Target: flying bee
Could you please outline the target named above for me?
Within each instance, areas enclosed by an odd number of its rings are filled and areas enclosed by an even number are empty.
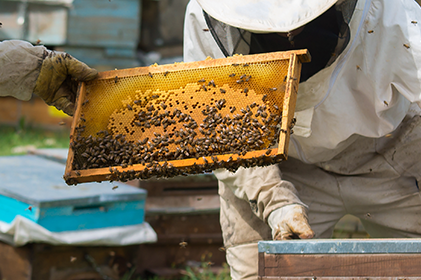
[[[60,124],[58,125],[62,126],[66,124],[64,121],[62,121],[58,123]]]
[[[27,206],[29,207],[25,209],[25,211],[28,210],[31,212],[32,212],[32,208],[34,207],[30,206]]]
[[[42,42],[40,41],[42,40],[38,39],[35,44],[36,45],[38,45]],[[0,22],[0,26],[1,28],[1,24]]]
[[[117,189],[119,187],[117,186],[113,186],[112,189],[113,190]]]
[[[417,21],[411,21],[412,24],[417,24]]]
[[[179,243],[180,247],[183,248],[187,248],[185,247],[189,244],[187,242],[183,241]]]
[[[77,259],[77,257],[75,257],[71,256],[70,259],[71,264],[72,263],[76,261]]]

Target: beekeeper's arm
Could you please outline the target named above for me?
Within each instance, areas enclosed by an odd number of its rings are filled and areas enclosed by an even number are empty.
[[[75,59],[68,54],[61,52],[56,52],[48,50],[42,46],[34,46],[28,42],[15,40],[0,42],[0,96],[12,96],[18,99],[26,101],[30,99],[33,93],[37,94],[49,105],[54,106],[68,114],[72,115],[74,111],[74,105],[78,81],[85,81],[93,79],[97,76],[97,71],[88,67],[87,65]]]

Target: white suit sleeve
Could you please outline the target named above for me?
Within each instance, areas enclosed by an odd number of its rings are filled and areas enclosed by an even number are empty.
[[[183,46],[183,61],[188,62],[204,60],[208,57],[215,58],[213,59],[225,57],[217,45],[205,21],[201,7],[195,0],[191,0],[187,7],[185,16]]]
[[[41,67],[46,48],[42,46],[34,46],[28,42],[15,40],[0,42],[0,96],[12,96],[18,99],[26,101],[31,98]]]

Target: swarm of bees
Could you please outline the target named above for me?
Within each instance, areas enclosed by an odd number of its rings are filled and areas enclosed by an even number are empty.
[[[192,109],[198,110],[194,104],[190,108],[186,104],[178,106],[164,102],[158,101],[159,94],[151,95],[150,100],[158,100],[154,103],[139,99],[124,105],[120,112],[133,116],[130,127],[124,126],[116,134],[116,121],[106,130],[102,130],[93,135],[86,136],[84,132],[86,128],[84,115],[81,116],[70,146],[74,150],[73,171],[101,168],[109,168],[109,174],[106,179],[112,181],[126,181],[136,179],[147,179],[153,177],[169,177],[207,172],[220,168],[225,168],[233,172],[240,167],[265,166],[282,161],[282,155],[271,155],[271,150],[267,150],[260,155],[252,157],[244,157],[248,152],[269,149],[277,144],[281,130],[282,109],[274,103],[268,101],[268,95],[276,94],[277,88],[267,88],[267,94],[257,95],[247,83],[253,78],[248,74],[233,74],[228,75],[242,88],[239,92],[252,101],[250,104],[240,107],[230,99],[231,89],[217,85],[215,81],[203,78],[197,81],[196,92],[207,92],[217,98],[201,107],[198,114],[192,113]],[[195,163],[186,167],[175,167],[170,161],[185,159],[201,159],[200,163]],[[223,160],[218,159],[217,155],[233,154],[236,156]],[[75,184],[76,180],[64,176],[67,184]],[[129,168],[136,164],[144,165],[142,170]],[[141,134],[148,132],[146,137],[137,137]],[[152,78],[153,74],[147,73]],[[233,64],[236,68],[239,64]]]

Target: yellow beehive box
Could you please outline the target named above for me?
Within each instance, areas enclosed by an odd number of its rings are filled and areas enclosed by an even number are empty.
[[[110,71],[100,73],[96,80],[81,84],[78,93],[77,106],[72,127],[70,147],[65,176],[66,182],[72,184],[93,181],[143,179],[154,177],[168,177],[206,172],[219,168],[226,168],[233,171],[240,166],[265,166],[286,159],[289,135],[294,122],[293,117],[302,62],[311,60],[307,50],[292,51],[232,57],[221,59],[209,59],[204,61]]]

